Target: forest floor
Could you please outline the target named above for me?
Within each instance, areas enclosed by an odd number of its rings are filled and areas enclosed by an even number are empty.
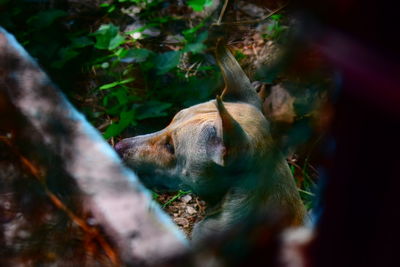
[[[318,155],[326,120],[323,111],[322,100],[326,95],[329,78],[314,51],[300,50],[302,46],[288,45],[292,30],[296,30],[297,22],[291,14],[288,6],[280,1],[117,1],[81,1],[69,0],[67,5],[59,4],[54,1],[41,5],[8,3],[9,12],[2,13],[0,20],[17,38],[63,90],[72,102],[103,135],[112,147],[123,138],[154,132],[166,127],[174,114],[183,108],[214,98],[223,88],[214,57],[215,43],[222,37],[264,100],[264,111],[275,131],[274,137],[280,140],[300,193],[307,208],[312,209],[318,174],[316,168]],[[206,203],[190,192],[180,191],[176,193],[160,194],[154,192],[153,197],[188,236],[191,232],[195,222],[205,217]],[[293,49],[299,56],[286,59]],[[222,7],[224,2],[228,4],[226,10]]]
[[[288,31],[289,27],[293,26],[289,16],[285,15],[284,19],[278,14],[271,21],[259,19],[277,13],[275,9],[240,1],[236,9],[227,11],[225,15],[226,20],[243,21],[255,21],[252,23],[234,24],[225,28],[224,36],[228,36],[228,44],[244,69],[258,90],[271,85],[255,80],[257,70],[263,67],[272,65],[282,54],[282,34]],[[153,194],[154,198],[171,217],[178,226],[189,237],[195,223],[205,217],[206,203],[190,192],[181,191],[176,193]],[[92,89],[97,86],[97,73],[92,73],[92,78],[86,79],[82,85],[87,88],[87,95],[77,94],[72,94],[73,99],[81,110],[90,110],[94,113],[102,114],[92,121],[99,131],[104,132],[105,128],[119,120],[104,112],[105,108],[101,105],[105,95]],[[292,152],[288,158],[288,162],[307,206],[310,210],[314,194],[310,191],[314,188],[318,174],[311,161],[309,152],[302,155]],[[165,127],[168,123],[168,117],[159,119],[150,119],[107,140],[113,146],[122,138],[148,132]],[[282,85],[282,81],[294,79],[289,75],[284,74],[279,77],[279,81],[274,81],[273,85]],[[285,114],[293,112],[293,105],[289,106],[281,105],[279,112]],[[179,68],[184,69],[192,69],[191,63],[181,60]],[[179,9],[175,10],[171,8],[169,15],[182,16]],[[286,98],[286,90],[282,93],[278,90],[277,97]],[[164,43],[170,49],[174,50],[178,49],[174,44]],[[156,44],[143,42],[143,48],[151,47]],[[315,141],[306,146],[315,146]],[[289,118],[291,124],[295,118]],[[296,101],[292,95],[292,103]],[[303,97],[297,97],[303,102]],[[285,11],[281,8],[280,14]],[[96,24],[103,23],[97,20]],[[192,16],[188,14],[183,16]]]

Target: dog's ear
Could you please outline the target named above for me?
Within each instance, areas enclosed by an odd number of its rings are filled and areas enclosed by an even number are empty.
[[[218,111],[222,124],[222,141],[224,149],[223,152],[224,152],[221,156],[221,160],[223,163],[223,165],[227,165],[230,162],[234,161],[234,159],[243,154],[243,152],[247,151],[248,144],[247,141],[247,136],[241,127],[234,119],[229,113],[226,109],[222,101],[220,96],[216,96],[216,104]]]
[[[218,134],[218,130],[217,129],[214,125],[210,125],[202,129],[202,131],[206,134],[202,135],[205,137],[206,143],[206,147],[205,145],[207,155],[213,162],[220,166],[225,166],[224,157],[226,153],[226,149],[222,139]]]
[[[239,102],[244,102],[252,105],[256,107],[260,110],[262,110],[262,104],[260,99],[255,89],[252,85],[249,79],[245,73],[228,48],[220,42],[218,42],[216,50],[216,58],[217,62],[221,69],[225,84],[225,88],[223,92],[221,97],[226,101]]]

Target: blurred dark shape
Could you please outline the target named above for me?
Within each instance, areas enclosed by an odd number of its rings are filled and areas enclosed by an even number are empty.
[[[343,1],[337,1],[333,0],[323,1],[306,0],[302,1],[293,2],[294,8],[303,12],[305,16],[314,20],[316,25],[325,27],[324,32],[328,28],[344,33],[349,39],[356,40],[363,47],[373,49],[373,55],[388,62],[396,62],[399,58],[398,48],[400,44],[400,39],[396,37],[398,30],[397,10],[391,1],[361,1],[357,0]],[[310,37],[314,28],[309,28],[306,34]]]
[[[341,73],[341,89],[336,95],[335,117],[332,127],[332,138],[336,148],[335,153],[330,158],[330,163],[327,167],[327,174],[323,182],[323,189],[320,210],[322,214],[316,228],[317,237],[312,249],[313,266],[398,266],[397,246],[400,239],[398,200],[400,181],[397,168],[400,162],[399,152],[400,146],[400,80],[399,51],[400,39],[395,37],[398,31],[397,11],[390,1],[303,1],[300,8],[307,25],[301,34],[309,40],[309,44],[317,47],[325,58]]]
[[[309,65],[300,64],[296,68],[296,62],[304,62],[304,48],[315,50],[326,64],[330,64],[337,74],[336,80],[337,88],[330,92],[334,106],[334,117],[329,129],[329,137],[326,141],[325,158],[319,160],[323,165],[320,184],[321,188],[319,204],[314,214],[317,218],[314,233],[314,239],[310,242],[301,244],[295,249],[302,260],[291,257],[291,261],[271,261],[266,253],[264,259],[272,265],[264,265],[262,256],[258,253],[248,261],[249,266],[319,266],[323,267],[338,266],[398,266],[397,248],[400,237],[398,199],[400,188],[400,181],[397,169],[400,163],[400,75],[399,54],[400,39],[396,37],[397,31],[397,10],[387,1],[380,2],[374,1],[303,1],[292,7],[302,27],[288,50],[280,68],[295,68],[295,72],[302,75]],[[326,108],[327,116],[332,116],[332,106]],[[269,243],[259,242],[257,246],[268,248]],[[288,244],[283,244],[277,251],[284,251]],[[245,266],[239,259],[233,266]],[[270,227],[266,221],[264,227]],[[252,234],[250,229],[246,237]]]
[[[173,225],[152,201],[149,193],[138,181],[134,173],[123,167],[115,152],[83,117],[74,109],[12,36],[0,28],[0,109],[1,113],[0,136],[0,220],[1,266],[14,266],[20,264],[46,265],[50,264],[84,266],[110,266],[122,263],[138,265],[154,265],[163,263],[186,252],[186,246],[182,236]]]
[[[244,266],[397,266],[397,245],[400,238],[398,204],[400,181],[397,169],[399,165],[400,105],[398,50],[400,39],[396,37],[397,31],[397,11],[389,1],[308,1],[299,2],[296,8],[301,14],[300,20],[304,20],[305,26],[298,36],[298,41],[304,45],[313,46],[340,72],[340,91],[334,92],[335,102],[335,116],[332,128],[332,142],[336,149],[334,154],[329,154],[325,165],[327,171],[322,183],[322,197],[317,214],[321,214],[316,226],[315,240],[310,247],[302,246],[305,265],[281,264],[276,258],[280,247],[278,237],[282,229],[272,227],[273,223],[267,219],[237,226],[237,233],[232,233],[232,238],[241,244],[230,241],[229,235],[210,241],[209,246],[199,250],[194,256],[193,265],[200,266],[201,260],[208,259],[221,265]],[[3,225],[18,217],[10,208],[13,204],[8,200],[14,196],[3,185],[1,193],[2,206],[0,206],[2,228],[0,238],[4,238]],[[1,84],[0,100],[1,122],[10,127],[15,123],[8,118],[19,115],[9,112],[10,104],[1,99],[4,95],[4,84]],[[252,236],[261,237],[253,239],[248,243],[241,243],[237,236],[247,239]],[[25,144],[21,148],[29,151],[34,144]],[[5,69],[1,66],[0,74],[3,79]],[[13,157],[2,152],[1,157]],[[10,114],[4,116],[4,109]],[[2,252],[2,261],[6,254]],[[5,61],[1,58],[0,65]],[[232,249],[226,249],[230,244]]]

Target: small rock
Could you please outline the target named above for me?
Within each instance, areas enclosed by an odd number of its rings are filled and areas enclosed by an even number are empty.
[[[181,196],[181,201],[185,203],[190,203],[188,202],[192,200],[192,196],[188,194],[186,195],[182,197]]]
[[[175,205],[175,207],[179,210],[181,210],[185,208],[187,204],[188,203],[177,202]]]
[[[240,10],[249,16],[259,18],[263,17],[265,14],[263,9],[255,5],[250,3],[246,3],[246,1],[239,1],[238,4],[237,4]]]
[[[178,34],[176,35],[169,35],[165,38],[164,43],[172,44],[176,44],[183,43],[185,40],[183,36]]]
[[[183,227],[188,227],[189,225],[189,221],[185,218],[174,218],[175,223]]]
[[[188,206],[186,208],[186,212],[191,215],[195,214],[196,213],[198,212],[193,208],[194,207]]]
[[[171,213],[177,213],[179,211],[178,207],[174,206],[168,206],[167,211]]]

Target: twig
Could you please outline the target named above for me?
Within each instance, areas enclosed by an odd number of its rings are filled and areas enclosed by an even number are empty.
[[[303,190],[299,188],[297,190],[302,193],[306,194],[313,197],[315,196],[315,194],[308,191]]]
[[[202,62],[200,61],[196,67],[195,71],[194,71],[193,75],[196,75],[199,70],[200,66],[201,68]]]
[[[301,171],[303,168],[298,165],[298,164],[291,160],[290,159],[289,164],[293,166],[299,170]]]
[[[179,198],[187,194],[191,193],[190,189],[189,191],[178,190],[180,191],[169,200],[165,203],[164,203],[162,207],[165,208],[168,206],[173,202]]]
[[[259,59],[258,53],[255,47],[255,45],[253,42],[252,46],[252,50],[256,58],[256,60],[260,60]]]
[[[101,131],[103,130],[114,122],[113,120],[108,120],[102,124],[96,128],[100,131]]]
[[[195,197],[195,200],[197,205],[199,209],[199,211],[201,215],[205,212],[205,208],[201,205],[198,199],[198,197]]]
[[[227,7],[229,0],[225,0],[225,1],[220,14],[218,19],[216,23],[216,25],[221,25],[221,23],[222,19]]]
[[[273,15],[279,12],[287,6],[288,4],[286,3],[266,16],[260,19],[252,20],[247,20],[231,22],[222,22],[218,23],[218,22],[211,25],[217,26],[222,25],[234,25],[249,24],[253,24],[261,22],[267,19]]]
[[[186,69],[185,78],[188,78],[189,77],[189,73],[196,65],[200,64],[200,62],[196,62],[194,63]]]
[[[115,141],[114,137],[111,137],[110,142],[111,146],[114,147],[115,145]]]

